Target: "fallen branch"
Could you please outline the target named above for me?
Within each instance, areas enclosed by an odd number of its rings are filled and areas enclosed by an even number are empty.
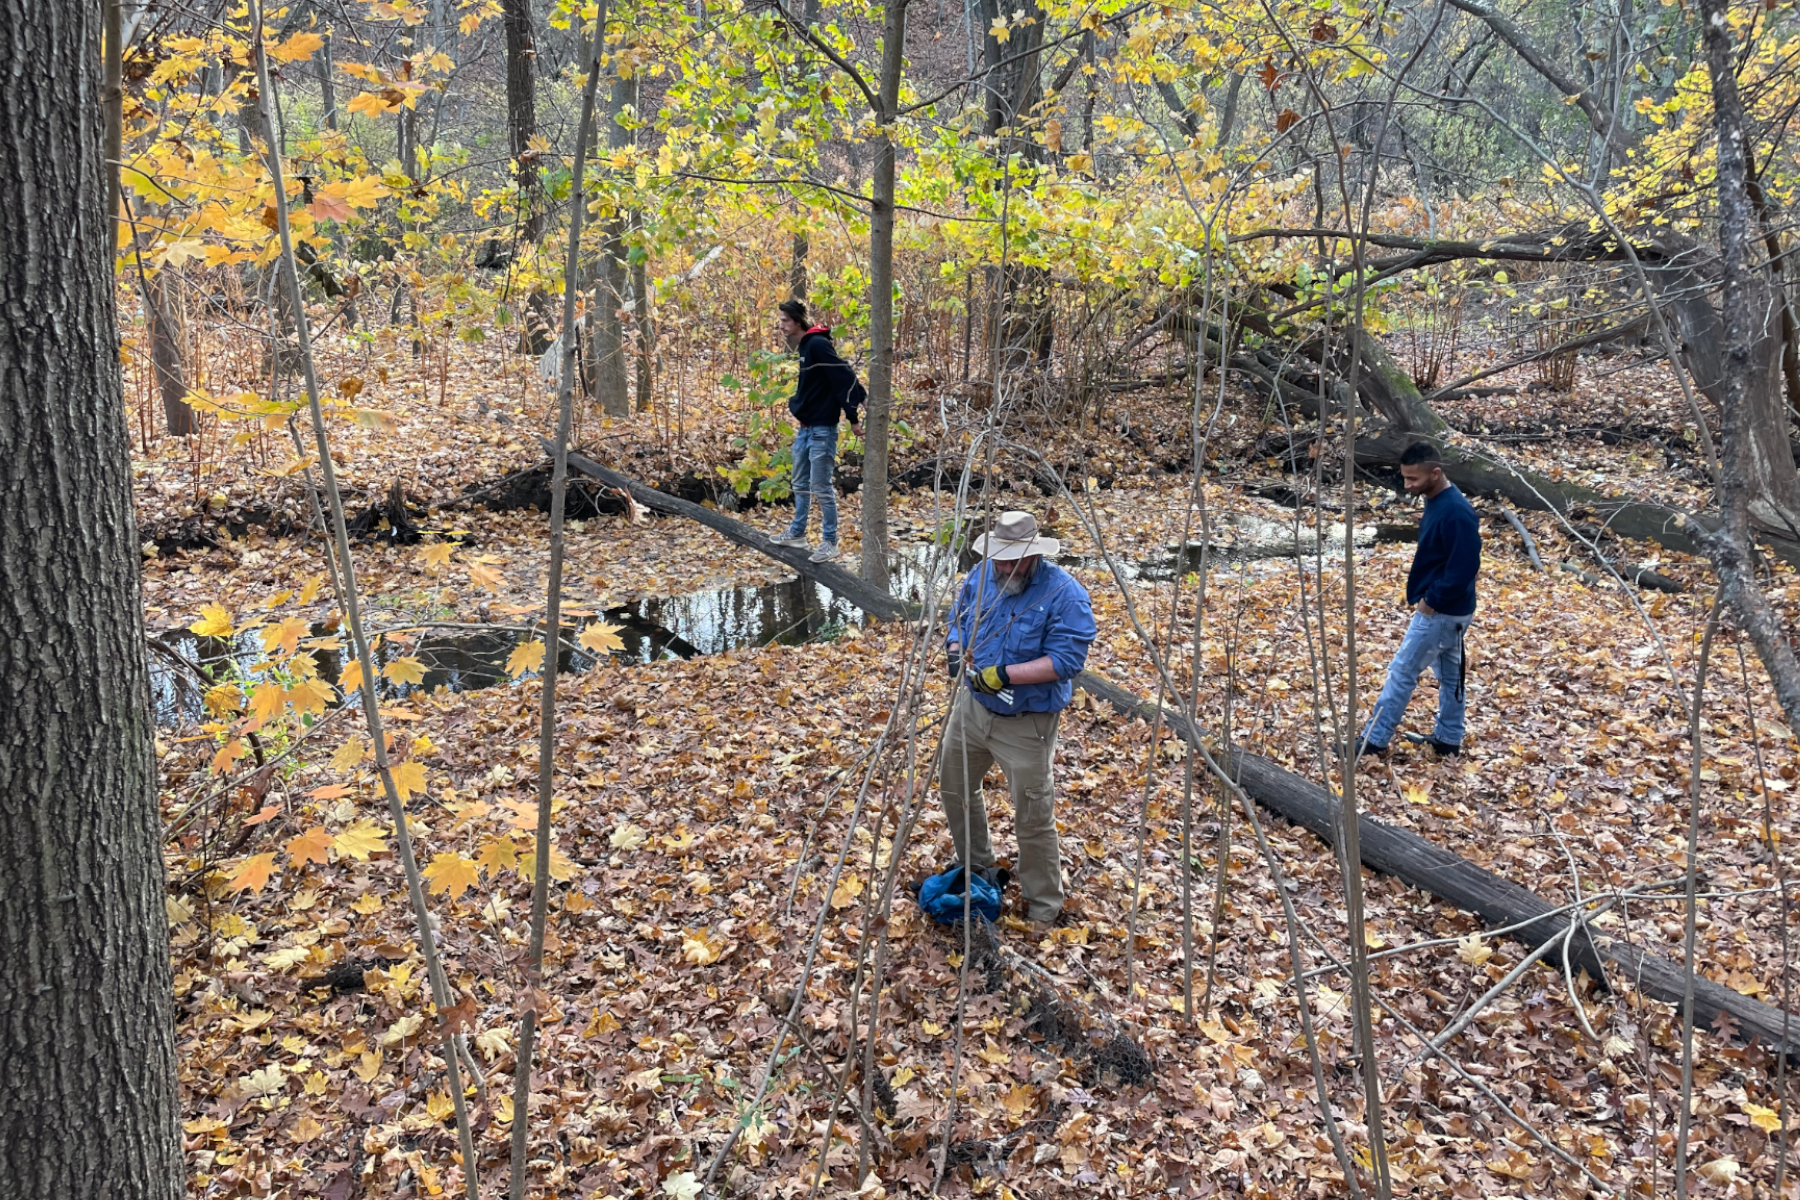
[[[1428,403],[1445,398],[1472,383],[1544,359],[1610,340],[1641,329],[1649,319],[1647,313],[1626,322],[1595,332],[1580,336],[1465,376],[1424,395],[1423,400]]]
[[[1533,567],[1540,573],[1544,572],[1545,568],[1532,535],[1514,510],[1504,505],[1501,510],[1503,516],[1519,535]]]

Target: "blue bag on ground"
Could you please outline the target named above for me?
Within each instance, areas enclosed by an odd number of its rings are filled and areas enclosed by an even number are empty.
[[[964,868],[959,865],[945,872],[927,878],[920,886],[919,901],[921,909],[942,924],[953,924],[962,919],[965,903],[963,892]],[[969,910],[992,922],[998,919],[1001,909],[1001,896],[999,888],[978,875],[969,876],[971,887],[968,903]]]

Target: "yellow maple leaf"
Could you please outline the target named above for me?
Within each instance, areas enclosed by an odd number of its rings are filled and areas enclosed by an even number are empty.
[[[545,645],[541,639],[518,645],[509,657],[507,668],[509,674],[517,677],[528,671],[541,670],[544,661]]]
[[[624,651],[624,644],[619,634],[622,627],[603,622],[597,621],[586,626],[578,636],[577,641],[580,646],[598,655],[611,651]]]
[[[1751,1124],[1767,1134],[1772,1134],[1780,1130],[1782,1122],[1777,1111],[1751,1102],[1747,1102],[1742,1105],[1743,1112],[1750,1117]]]
[[[275,864],[276,855],[271,852],[250,857],[243,861],[228,882],[230,889],[234,892],[247,890],[259,892],[267,885]]]
[[[497,595],[502,589],[504,578],[501,572],[495,568],[479,563],[471,563],[468,568],[471,583]]]
[[[303,605],[311,604],[316,597],[324,581],[324,577],[320,575],[314,575],[303,586],[298,596],[299,603]]]
[[[390,189],[384,184],[379,176],[369,175],[349,182],[344,194],[344,200],[354,207],[361,208],[374,207],[380,199],[391,194]]]
[[[841,877],[830,899],[831,908],[840,909],[853,905],[863,892],[863,882],[861,876],[851,874]]]
[[[362,915],[369,915],[381,910],[386,898],[373,892],[363,892],[356,900],[352,902],[350,908]]]
[[[214,755],[209,768],[211,774],[217,774],[229,769],[231,764],[238,759],[245,757],[249,752],[242,739],[233,738]]]
[[[301,680],[288,690],[287,699],[298,713],[324,713],[326,706],[334,699],[335,694],[330,684],[318,678],[309,678]]]
[[[362,762],[367,753],[367,746],[359,737],[351,736],[335,751],[330,760],[331,767],[338,772],[350,771]]]
[[[371,854],[385,850],[385,831],[367,820],[352,825],[341,832],[332,841],[333,848],[341,855],[365,862]]]
[[[396,790],[403,801],[407,799],[414,793],[424,794],[428,786],[426,769],[423,763],[413,760],[392,766],[390,771]]]
[[[425,677],[425,665],[415,656],[405,656],[395,659],[382,668],[381,674],[396,684],[406,684],[413,685],[422,684]]]
[[[447,1120],[454,1112],[454,1102],[447,1092],[438,1091],[429,1095],[426,1102],[426,1108],[428,1113],[433,1119],[441,1122]]]
[[[250,714],[259,721],[266,723],[280,713],[286,701],[286,690],[278,683],[270,681],[256,687],[250,698]]]
[[[685,960],[694,965],[708,965],[719,960],[725,947],[722,942],[716,943],[712,940],[708,931],[695,932],[683,929],[682,955]]]
[[[303,1115],[294,1125],[289,1132],[289,1136],[293,1142],[298,1144],[310,1141],[318,1137],[323,1131],[323,1126],[310,1115]]]
[[[297,649],[299,640],[310,632],[307,622],[297,617],[288,617],[275,625],[266,627],[260,632],[264,653],[273,653],[279,648],[283,654],[293,654]]]
[[[495,875],[500,871],[514,867],[518,861],[518,847],[510,836],[500,836],[492,839],[482,844],[476,860],[477,864],[486,869],[490,875]]]
[[[351,113],[362,113],[372,118],[384,115],[398,105],[391,105],[382,92],[364,92],[352,98],[345,107]]]
[[[316,33],[303,31],[293,35],[284,41],[268,46],[268,52],[271,57],[283,62],[295,62],[307,60],[324,45],[324,38]]]
[[[458,898],[465,890],[479,882],[479,868],[477,862],[460,853],[452,852],[435,855],[423,874],[430,882],[430,892],[435,893],[447,892],[452,900]]]
[[[551,845],[549,852],[549,875],[552,880],[566,882],[574,877],[574,863],[557,846]],[[534,878],[536,863],[535,848],[520,856],[518,867],[521,877],[528,881]]]
[[[446,542],[439,542],[422,547],[422,554],[428,569],[442,568],[448,565],[457,548],[456,543]]]
[[[292,865],[299,866],[312,860],[322,864],[328,863],[327,853],[333,842],[331,834],[322,827],[316,827],[288,841],[285,847],[292,860]]]
[[[1402,786],[1402,797],[1410,803],[1418,805],[1427,805],[1430,797],[1429,787],[1416,784],[1409,783]]]
[[[1493,956],[1493,949],[1485,945],[1479,933],[1473,933],[1458,940],[1458,956],[1462,961],[1471,965],[1480,966]]]
[[[340,676],[339,685],[346,697],[352,696],[362,687],[364,680],[362,666],[359,659],[352,658],[344,667]]]
[[[1001,1097],[1001,1104],[1015,1121],[1022,1119],[1027,1111],[1033,1107],[1036,1096],[1036,1089],[1026,1084],[1020,1083],[1013,1086],[1010,1091]]]
[[[201,619],[188,626],[190,631],[201,637],[227,637],[233,632],[233,623],[231,613],[221,605],[214,603],[203,606]]]
[[[992,37],[999,43],[1004,44],[1008,41],[1011,31],[1006,17],[1004,15],[993,18],[989,32]]]

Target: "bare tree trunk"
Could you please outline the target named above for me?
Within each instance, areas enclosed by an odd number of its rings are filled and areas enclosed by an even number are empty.
[[[150,336],[152,365],[164,408],[167,430],[172,435],[187,436],[196,432],[196,415],[185,399],[188,392],[184,366],[184,327],[179,315],[179,296],[168,285],[168,267],[146,278],[143,293]]]
[[[521,213],[525,213],[521,226],[521,240],[534,244],[541,238],[544,224],[538,173],[529,144],[536,131],[535,84],[536,57],[534,20],[530,0],[502,0],[506,45],[506,86],[509,151],[514,161]]]
[[[104,0],[105,139],[103,152],[107,184],[108,213],[111,220],[116,221],[120,205],[120,163],[122,156],[122,119],[123,91],[122,42],[123,38],[121,0]]]
[[[1753,423],[1762,418],[1754,395],[1773,393],[1771,369],[1779,355],[1770,353],[1771,300],[1767,279],[1753,269],[1750,255],[1753,221],[1747,187],[1745,117],[1735,74],[1735,57],[1723,0],[1701,0],[1703,37],[1711,82],[1718,149],[1719,238],[1723,272],[1721,374],[1723,451],[1718,493],[1723,519],[1721,530],[1707,539],[1726,599],[1759,653],[1788,721],[1800,720],[1800,667],[1786,633],[1760,588],[1750,556],[1750,528],[1760,464]],[[1786,469],[1794,470],[1790,450]]]
[[[334,131],[338,129],[337,101],[335,87],[335,61],[333,51],[333,38],[328,26],[322,31],[323,43],[319,51],[318,70],[324,123],[327,128]]]
[[[806,210],[804,205],[796,203],[797,218],[799,222],[792,239],[792,249],[789,273],[789,288],[791,297],[803,302],[807,299],[809,280],[808,271],[809,241],[805,219]],[[802,20],[805,27],[809,28],[818,22],[820,11],[820,0],[806,0],[802,12]]]
[[[7,617],[0,627],[0,871],[8,898],[0,932],[0,1177],[6,1194],[48,1199],[177,1200],[185,1194],[180,1140],[171,974],[129,448],[119,373],[113,266],[115,230],[103,128],[93,106],[102,89],[101,6],[74,0],[0,0],[0,59],[11,71],[0,91],[0,312],[0,509],[0,591]]]
[[[599,257],[594,305],[590,315],[595,362],[595,389],[603,412],[612,417],[629,416],[632,410],[628,384],[621,313],[627,288],[623,214],[615,214],[604,225],[604,238]],[[603,121],[609,148],[616,151],[629,145],[631,133],[618,122],[633,101],[633,81],[617,76],[616,66]]]
[[[885,591],[889,581],[888,494],[889,435],[892,415],[894,350],[893,251],[896,210],[896,146],[888,130],[896,118],[903,66],[907,0],[886,0],[882,36],[882,52],[876,120],[881,133],[876,135],[870,211],[870,340],[861,509],[861,576],[871,585]]]
[[[635,411],[643,414],[653,410],[655,334],[649,301],[647,261],[641,257],[632,266],[632,284],[635,308],[635,319],[637,338]]]
[[[1042,48],[1046,17],[1033,0],[1029,0],[1024,10],[1028,22],[1016,27],[1003,47],[989,32],[986,44],[989,67],[986,83],[988,135],[997,137],[1001,160],[1016,152],[1035,165],[1043,162],[1046,147],[1030,137],[1021,124],[1034,118],[1043,99]],[[1049,295],[1049,272],[1041,267],[1010,264],[998,277],[998,361],[1001,372],[1020,370],[1032,361],[1045,362],[1053,349],[1054,314]],[[1179,96],[1170,102],[1179,110]]]
[[[1221,117],[1217,144],[1221,151],[1230,146],[1234,140],[1240,94],[1245,77],[1240,73],[1232,72],[1229,77],[1227,92]]]
[[[1756,179],[1746,179],[1747,191],[1764,231],[1765,247],[1769,256],[1774,298],[1779,310],[1779,328],[1782,345],[1782,372],[1790,418],[1800,418],[1800,330],[1796,326],[1793,303],[1788,295],[1781,238],[1776,228],[1775,214],[1766,194]]]

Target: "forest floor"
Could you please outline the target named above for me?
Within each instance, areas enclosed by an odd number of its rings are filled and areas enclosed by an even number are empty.
[[[808,1195],[824,1154],[825,1194],[851,1194],[864,1138],[878,1170],[859,1195],[928,1195],[956,1081],[945,1195],[1342,1195],[1299,1022],[1278,888],[1244,823],[1166,735],[1078,695],[1058,734],[1058,815],[1075,921],[1037,940],[1009,908],[999,935],[1085,1010],[1117,1023],[1154,1064],[1147,1081],[1042,1036],[1015,989],[961,991],[962,941],[900,898],[884,922],[869,904],[908,795],[919,814],[900,878],[942,869],[953,853],[926,771],[949,694],[933,647],[918,707],[901,703],[918,628],[856,619],[818,624],[813,639],[646,662],[601,654],[562,680],[547,1000],[532,1089],[534,1195],[687,1196],[752,1096],[816,931],[817,951],[792,1048],[718,1178],[732,1195]],[[160,730],[190,1179],[196,1196],[438,1196],[460,1191],[448,1102],[409,901],[359,711],[257,700],[261,681],[302,682],[294,655],[344,644],[285,429],[227,445],[228,423],[198,452],[162,439],[136,465],[149,629],[259,631],[284,673],[239,672]],[[1470,733],[1462,758],[1406,750],[1358,773],[1364,808],[1560,903],[1680,877],[1688,832],[1688,700],[1711,588],[1703,564],[1644,545],[1619,552],[1686,585],[1674,595],[1583,582],[1554,564],[1602,569],[1545,514],[1525,514],[1551,571],[1538,574],[1492,505],[1479,501],[1486,547],[1468,674]],[[1536,967],[1450,1045],[1486,1096],[1404,1028],[1440,1029],[1519,961],[1522,947],[1392,878],[1365,874],[1378,1033],[1396,1190],[1419,1196],[1585,1195],[1593,1185],[1524,1130],[1521,1120],[1620,1192],[1667,1191],[1681,1063],[1679,1017],[1617,980],[1610,995]],[[1314,661],[1344,679],[1342,544],[1300,558],[1224,553],[1209,571],[1196,639],[1193,575],[1151,571],[1115,579],[1105,564],[1153,561],[1201,522],[1188,471],[1187,398],[1136,393],[1084,429],[1031,424],[1015,435],[1064,468],[1073,494],[1045,499],[1014,469],[995,504],[1036,509],[1092,594],[1100,632],[1088,665],[1141,696],[1157,695],[1157,674],[1132,618],[1166,647],[1177,678],[1198,661],[1203,723],[1246,746],[1321,780]],[[390,682],[404,686],[429,624],[524,627],[542,614],[549,546],[542,512],[483,508],[465,492],[541,465],[552,397],[521,362],[373,368],[340,346],[322,374],[365,381],[357,400],[392,417],[333,430],[352,516],[400,480],[424,538],[412,546],[365,538],[355,560],[370,626],[393,631]],[[412,791],[409,820],[459,1009],[485,1076],[473,1108],[486,1195],[504,1178],[535,812],[539,686],[516,657],[497,686],[461,691],[395,688],[382,709]],[[1795,748],[1753,655],[1727,630],[1713,645],[1702,789],[1700,971],[1728,987],[1779,1005],[1789,983],[1776,847],[1800,841]],[[1662,367],[1617,378],[1590,369],[1577,392],[1457,401],[1444,415],[1539,471],[1689,505],[1700,492],[1683,442],[1636,431],[1679,428],[1680,396]],[[715,591],[757,602],[786,569],[687,522],[626,511],[571,523],[565,605],[580,622],[634,602]],[[1711,1195],[1770,1195],[1780,1121],[1776,1062],[1716,1030],[1700,1031],[1692,1156]],[[586,416],[581,441],[599,460],[652,482],[711,481],[741,454],[735,395],[683,395],[679,443],[668,411],[608,423]],[[1206,461],[1205,516],[1251,536],[1317,516],[1279,507],[1258,490],[1309,491],[1262,452],[1259,404],[1231,396]],[[1408,544],[1373,540],[1356,550],[1358,704],[1366,711],[1402,632]],[[1341,881],[1333,853],[1308,834],[1263,816],[1316,968],[1347,944]],[[860,940],[884,931],[892,946],[877,1038],[879,1120],[859,1135],[854,1104],[839,1105]],[[1311,989],[1327,1089],[1358,1157],[1368,1153],[1344,975],[1325,969]],[[1679,888],[1634,897],[1599,920],[1609,933],[1680,960]],[[895,548],[923,562],[952,499],[921,485],[893,497]],[[1359,486],[1356,526],[1416,523],[1417,504]],[[955,430],[916,434],[896,468],[962,450]],[[1791,624],[1800,613],[1800,579],[1779,566],[1769,588]],[[1010,810],[997,773],[987,783],[997,845],[1011,846]],[[931,431],[940,407],[906,376],[913,429]],[[840,500],[845,558],[855,566],[859,495]],[[1406,724],[1426,732],[1436,692],[1425,683]],[[739,514],[772,531],[791,511],[775,504]],[[1183,1011],[1184,969],[1205,1004]]]

